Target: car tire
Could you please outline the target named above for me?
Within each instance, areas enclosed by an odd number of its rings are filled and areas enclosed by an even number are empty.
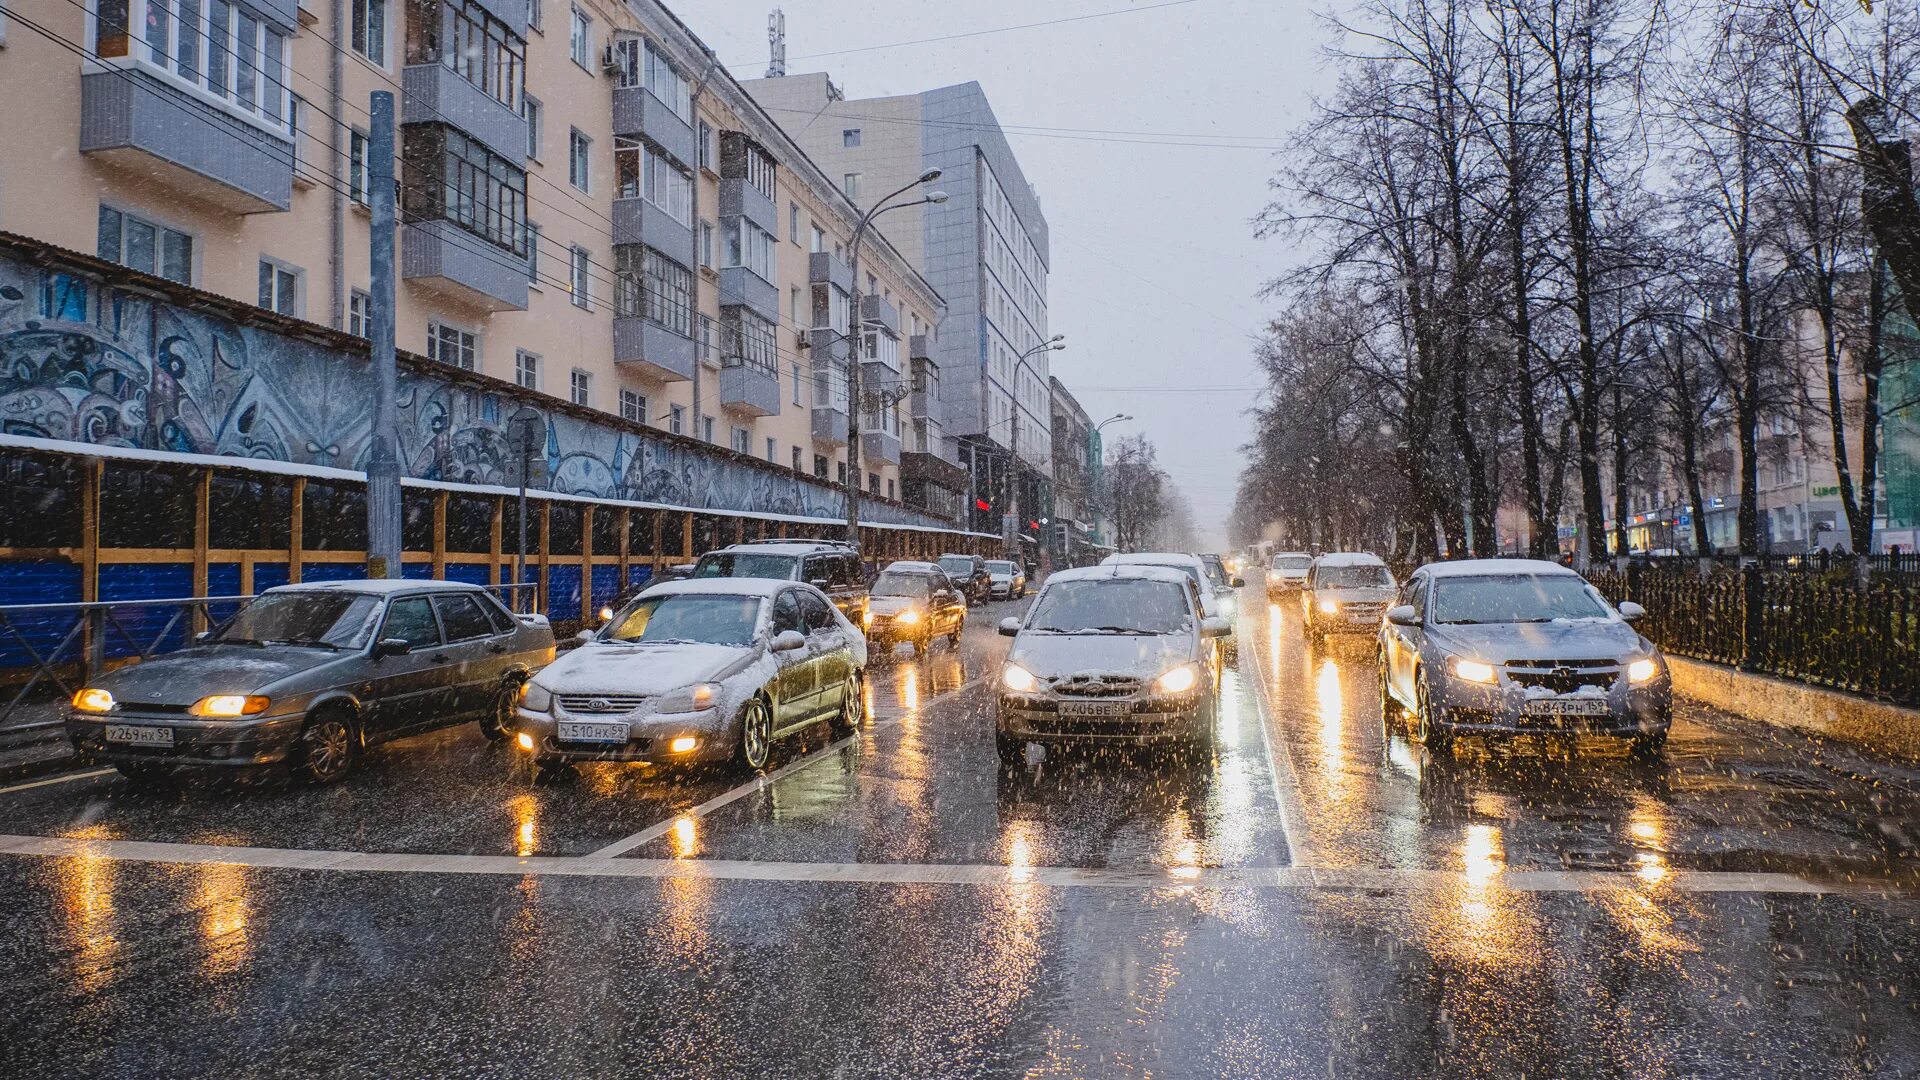
[[[1435,720],[1424,672],[1416,675],[1416,718],[1420,740],[1431,753],[1444,754],[1452,752],[1453,734]]]
[[[996,732],[995,739],[996,751],[1001,768],[1010,772],[1024,766],[1026,741],[1012,737],[1004,733]]]
[[[864,718],[864,700],[862,692],[860,673],[856,671],[849,675],[843,687],[841,703],[831,722],[834,729],[843,734],[857,731]],[[919,652],[919,645],[916,641],[915,652]]]
[[[733,757],[733,764],[736,770],[743,773],[754,773],[764,770],[770,758],[772,735],[772,712],[764,696],[754,696],[741,709],[740,733]]]
[[[495,692],[493,701],[489,705],[489,711],[477,723],[481,732],[490,742],[499,743],[504,741],[510,736],[522,682],[516,679],[504,682]]]
[[[928,631],[913,641],[913,651],[916,656],[924,656],[930,651],[933,638],[932,630]]]
[[[1638,734],[1632,737],[1630,743],[1630,753],[1636,757],[1647,758],[1657,757],[1664,751],[1669,737],[1669,729],[1663,728],[1655,732]]]
[[[140,762],[116,762],[113,766],[132,786],[144,788],[161,786],[171,780],[174,774],[174,767],[165,765]]]
[[[329,709],[310,717],[296,739],[290,763],[290,769],[295,779],[301,782],[319,785],[335,783],[342,779],[351,771],[357,754],[359,741],[356,727],[350,715],[339,709]]]

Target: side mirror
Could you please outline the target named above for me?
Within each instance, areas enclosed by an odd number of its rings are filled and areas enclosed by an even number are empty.
[[[1412,605],[1402,604],[1389,608],[1384,615],[1388,623],[1400,626],[1418,626],[1418,616]]]
[[[806,646],[807,640],[799,631],[789,629],[778,632],[770,641],[770,650],[777,653],[802,649]]]
[[[1236,576],[1231,579],[1230,583],[1233,588],[1238,589],[1245,587],[1245,578],[1240,576]]]
[[[1624,601],[1617,605],[1617,610],[1624,621],[1634,622],[1645,616],[1646,610],[1642,605],[1631,601]]]
[[[583,629],[575,635],[576,640],[582,644],[589,643],[595,640],[596,636],[595,631]]]
[[[396,638],[385,638],[377,641],[373,649],[373,657],[379,658],[409,654],[412,650],[411,644],[404,639]]]
[[[1232,633],[1232,625],[1228,620],[1218,617],[1209,617],[1202,620],[1200,626],[1200,637],[1205,638],[1220,638],[1228,636]]]
[[[1009,617],[1002,620],[998,625],[998,633],[1002,636],[1013,637],[1017,635],[1021,627],[1019,618]]]

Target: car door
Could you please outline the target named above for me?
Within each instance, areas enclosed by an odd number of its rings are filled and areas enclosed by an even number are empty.
[[[463,716],[473,715],[489,708],[506,664],[506,650],[496,638],[495,628],[474,596],[463,593],[447,593],[433,596],[432,601],[445,638],[444,648],[454,666],[454,687],[449,709],[451,713]]]
[[[776,704],[775,726],[782,727],[803,721],[811,715],[817,695],[817,669],[809,647],[773,654],[777,667],[773,694]],[[784,589],[776,596],[770,612],[769,639],[787,630],[807,635],[799,599],[804,590]]]
[[[455,696],[457,668],[446,651],[439,623],[428,596],[420,595],[392,599],[375,642],[393,639],[405,641],[412,649],[406,654],[379,657],[371,661],[372,685],[371,734],[390,734],[435,721],[451,713]]]
[[[812,715],[819,715],[837,706],[840,687],[847,677],[850,667],[845,636],[828,603],[815,592],[797,589],[808,645],[806,652],[814,669],[815,696],[812,705]]]

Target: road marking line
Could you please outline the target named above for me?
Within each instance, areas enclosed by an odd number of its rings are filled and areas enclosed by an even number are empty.
[[[1,795],[52,785],[60,784],[112,774],[116,771],[110,767],[62,775],[0,788]]]
[[[1311,871],[1318,862],[1308,833],[1300,779],[1290,751],[1283,739],[1277,754],[1270,730],[1278,713],[1270,709],[1264,665],[1257,649],[1252,651],[1251,663],[1254,669],[1255,703],[1268,756],[1275,797],[1293,866]],[[1242,660],[1248,659],[1243,649]]]
[[[1155,889],[1294,889],[1415,891],[1457,889],[1467,875],[1460,871],[1382,868],[1312,869],[1297,866],[1088,868],[1059,866],[1021,867],[993,864],[818,863],[738,860],[608,859],[321,851],[139,841],[0,835],[0,855],[182,865],[219,865],[309,871],[579,877],[899,885],[1026,886]],[[1586,893],[1620,889],[1649,893],[1719,893],[1840,894],[1884,897],[1912,895],[1912,888],[1889,882],[1822,883],[1782,873],[1670,871],[1656,886],[1632,872],[1528,870],[1507,869],[1484,887],[1531,893]]]
[[[980,676],[929,700],[917,710],[910,710],[885,721],[871,721],[859,731],[841,738],[770,773],[757,776],[686,811],[681,812],[650,827],[580,857],[587,859],[611,859],[661,838],[684,816],[700,819],[750,794],[764,790],[780,780],[834,754],[863,736],[898,724],[909,716],[920,714],[985,682],[987,678]]]

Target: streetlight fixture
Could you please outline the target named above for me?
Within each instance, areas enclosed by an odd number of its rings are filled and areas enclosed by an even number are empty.
[[[1024,551],[1018,547],[1018,537],[1022,535],[1021,523],[1019,461],[1019,427],[1020,405],[1018,397],[1020,390],[1019,376],[1026,360],[1042,352],[1065,350],[1065,334],[1056,334],[1045,341],[1019,354],[1015,363],[1015,391],[1016,397],[1010,418],[1011,428],[1008,478],[1010,491],[1008,509],[1013,521],[1014,541],[1013,554],[1017,561],[1024,561]]]
[[[910,206],[945,203],[949,197],[945,191],[931,191],[920,199],[893,204],[894,199],[919,186],[931,183],[943,175],[942,169],[929,168],[913,181],[883,197],[860,217],[851,239],[849,263],[853,288],[850,300],[850,320],[854,332],[847,336],[848,398],[847,474],[845,484],[847,543],[857,551],[860,547],[859,520],[860,481],[864,470],[860,453],[861,397],[861,344],[865,323],[861,310],[861,296],[859,290],[859,263],[860,247],[869,225],[882,213]]]

